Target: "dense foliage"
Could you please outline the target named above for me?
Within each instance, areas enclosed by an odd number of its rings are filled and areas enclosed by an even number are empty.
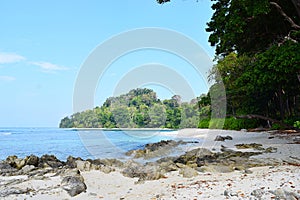
[[[146,89],[136,89],[129,91],[129,93],[116,97],[111,97],[107,99],[101,107],[96,107],[92,110],[88,110],[83,112],[74,114],[61,120],[60,127],[65,128],[77,127],[80,128],[174,128],[197,127],[199,120],[199,108],[198,101],[193,101],[190,103],[182,103],[180,96],[176,95],[169,99],[161,101],[157,98],[156,94],[153,90],[144,88]]]
[[[279,128],[281,126],[274,122],[279,120],[281,124],[285,123],[295,127],[299,126],[300,114],[300,14],[300,0],[262,0],[258,1],[246,0],[212,0],[213,3],[212,8],[214,12],[212,18],[207,24],[206,31],[210,33],[209,41],[211,45],[216,47],[216,59],[217,63],[211,71],[209,77],[215,84],[209,89],[212,91],[220,85],[224,84],[226,90],[227,108],[227,115],[236,117],[239,116],[259,116],[262,121],[256,120],[248,121],[244,128],[250,124],[251,126],[266,125]],[[230,117],[225,120],[224,128],[242,127],[243,120]],[[202,119],[199,124],[200,127],[212,127],[222,119],[211,119],[208,117]],[[268,119],[274,119],[272,124]],[[229,122],[233,125],[228,126]]]
[[[300,19],[300,0],[262,0],[258,1],[246,0],[212,0],[214,13],[205,30],[210,33],[209,41],[211,45],[216,47],[216,64],[210,72],[209,79],[214,82],[207,95],[203,95],[189,103],[181,103],[178,95],[168,100],[160,101],[152,90],[146,89],[135,89],[124,95],[109,98],[102,106],[64,118],[61,122],[60,127],[153,127],[179,128],[190,127],[210,128],[219,127],[218,124],[224,124],[224,129],[233,129],[250,128],[263,125],[278,129],[284,122],[299,129],[300,125]],[[225,101],[224,96],[209,95],[217,94],[223,83],[225,87],[228,119],[219,119],[217,114],[211,119],[212,110],[216,110],[217,104]],[[171,0],[157,0],[158,3],[163,4]],[[257,118],[251,119],[246,117],[253,116]],[[243,115],[247,119],[240,119]],[[210,96],[214,97],[213,102]]]

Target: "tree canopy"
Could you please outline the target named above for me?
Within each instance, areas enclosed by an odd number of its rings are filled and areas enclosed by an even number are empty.
[[[277,122],[300,126],[300,20],[300,0],[262,0],[258,1],[246,0],[213,0],[212,8],[214,12],[211,19],[207,24],[206,31],[210,33],[209,40],[210,44],[216,47],[216,65],[210,70],[209,78],[213,83],[207,95],[202,95],[189,103],[180,101],[180,97],[175,95],[173,98],[162,101],[158,99],[155,92],[149,89],[136,89],[118,97],[109,97],[102,106],[66,117],[60,122],[60,127],[102,127],[106,128],[119,127],[150,127],[181,128],[190,127],[213,128],[224,119],[218,119],[218,115],[211,116],[215,106],[211,102],[224,102],[223,96],[218,99],[211,100],[211,94],[218,93],[219,86],[224,84],[226,92],[227,116],[232,116],[225,120],[224,128],[235,129],[254,127],[260,125],[276,127]],[[240,120],[241,115],[250,118],[257,117],[264,120]],[[163,4],[171,0],[157,0],[158,3]],[[271,118],[274,124],[269,123]]]
[[[139,88],[130,91],[126,94],[115,97],[110,97],[105,101],[101,107],[95,107],[94,109],[85,111],[80,113],[76,113],[68,117],[63,118],[60,123],[60,128],[70,128],[74,127],[83,128],[172,128],[197,127],[199,122],[199,107],[197,105],[197,101],[193,101],[189,103],[182,103],[180,95],[175,95],[170,99],[162,100],[158,99],[156,94],[153,90],[145,88]]]
[[[212,10],[215,11],[207,25],[206,31],[210,33],[209,42],[212,46],[215,46],[216,60],[216,64],[210,72],[209,79],[214,83],[210,89],[212,92],[219,84],[224,84],[226,90],[227,106],[227,115],[236,117],[240,115],[262,116],[261,119],[273,119],[290,124],[297,124],[300,120],[300,43],[300,0],[262,0],[258,1],[246,0],[213,0]]]

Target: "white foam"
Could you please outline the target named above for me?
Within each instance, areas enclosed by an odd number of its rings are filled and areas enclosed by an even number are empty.
[[[0,132],[0,135],[11,135],[13,133],[9,132]]]

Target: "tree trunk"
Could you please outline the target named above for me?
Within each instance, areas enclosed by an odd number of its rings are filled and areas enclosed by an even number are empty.
[[[284,114],[285,116],[284,111],[283,99],[282,95],[283,97],[282,93],[282,89],[280,88],[279,87],[278,92],[279,103],[280,113],[280,117],[283,122],[284,118]]]
[[[300,17],[300,0],[291,0],[297,12],[299,19]]]
[[[286,20],[290,23],[291,27],[297,30],[299,30],[300,28],[300,26],[294,22],[292,18],[285,13],[280,5],[275,2],[270,2],[270,5],[274,6],[282,16]],[[293,1],[299,2],[299,0],[295,0]]]

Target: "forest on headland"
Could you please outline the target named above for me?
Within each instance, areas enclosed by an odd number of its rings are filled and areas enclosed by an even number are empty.
[[[199,98],[195,99],[188,103],[186,102],[181,102],[181,97],[175,94],[172,98],[161,101],[153,90],[145,88],[138,88],[129,91],[128,93],[115,97],[111,97],[106,100],[101,107],[95,107],[94,109],[74,114],[61,120],[60,127],[65,128],[77,127],[80,128],[170,128],[174,129],[192,127],[198,127],[199,119],[200,114],[204,116],[208,116],[210,111],[208,103],[200,107],[200,103]],[[206,97],[202,96],[202,103]]]
[[[213,82],[208,93],[197,98],[188,103],[180,102],[180,97],[175,95],[172,99],[160,101],[152,90],[144,89],[136,89],[122,96],[109,98],[102,106],[80,113],[76,113],[69,117],[64,118],[60,123],[60,127],[146,127],[185,128],[186,127],[215,128],[221,119],[211,117],[212,108],[210,94],[217,92],[220,85],[224,84],[226,93],[226,119],[224,125],[224,129],[232,129],[251,128],[262,126],[276,129],[281,128],[300,128],[300,4],[300,0],[262,0],[258,1],[246,0],[211,0],[214,2],[212,6],[214,13],[205,30],[210,33],[209,42],[215,49],[215,64],[209,74],[209,80]],[[156,0],[161,4],[169,2],[171,0]],[[219,98],[220,103],[225,99]]]

